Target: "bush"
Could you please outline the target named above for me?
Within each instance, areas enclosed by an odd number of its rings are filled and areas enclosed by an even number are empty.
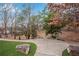
[[[70,54],[68,52],[66,48],[62,53],[62,56],[70,56]]]

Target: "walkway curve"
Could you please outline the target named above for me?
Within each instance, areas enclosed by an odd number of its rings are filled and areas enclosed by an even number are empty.
[[[37,39],[23,40],[16,40],[4,39],[0,39],[0,40],[13,41],[27,42],[34,42],[37,46],[37,50],[35,54],[35,56],[61,56],[62,55],[62,51],[68,47],[69,46],[66,42],[57,40],[49,39]]]

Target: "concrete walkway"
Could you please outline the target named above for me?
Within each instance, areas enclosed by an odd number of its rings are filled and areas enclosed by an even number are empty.
[[[62,51],[68,47],[68,44],[65,42],[57,40],[49,39],[37,39],[23,40],[10,40],[4,39],[0,39],[1,40],[14,41],[28,42],[34,42],[37,46],[37,50],[35,56],[61,56],[62,55]]]

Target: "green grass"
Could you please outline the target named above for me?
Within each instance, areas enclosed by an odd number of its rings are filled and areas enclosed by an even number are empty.
[[[0,56],[33,56],[35,54],[37,46],[35,46],[37,45],[31,42],[20,42],[8,41],[4,41],[0,40]],[[20,45],[18,44],[30,44],[30,50],[28,54],[29,55],[22,54],[24,53],[18,52],[16,50],[16,45]]]
[[[70,56],[70,54],[68,52],[66,48],[62,53],[62,56]]]

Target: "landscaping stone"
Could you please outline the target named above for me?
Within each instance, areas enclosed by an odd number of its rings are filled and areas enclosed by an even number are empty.
[[[45,37],[48,39],[52,39],[52,35],[50,34],[49,34]]]
[[[79,46],[72,46],[70,45],[69,47],[70,51],[70,55],[73,56],[79,56]]]
[[[28,54],[30,49],[30,45],[28,44],[20,44],[22,45],[17,45],[16,48],[16,50],[22,53],[27,54]]]

